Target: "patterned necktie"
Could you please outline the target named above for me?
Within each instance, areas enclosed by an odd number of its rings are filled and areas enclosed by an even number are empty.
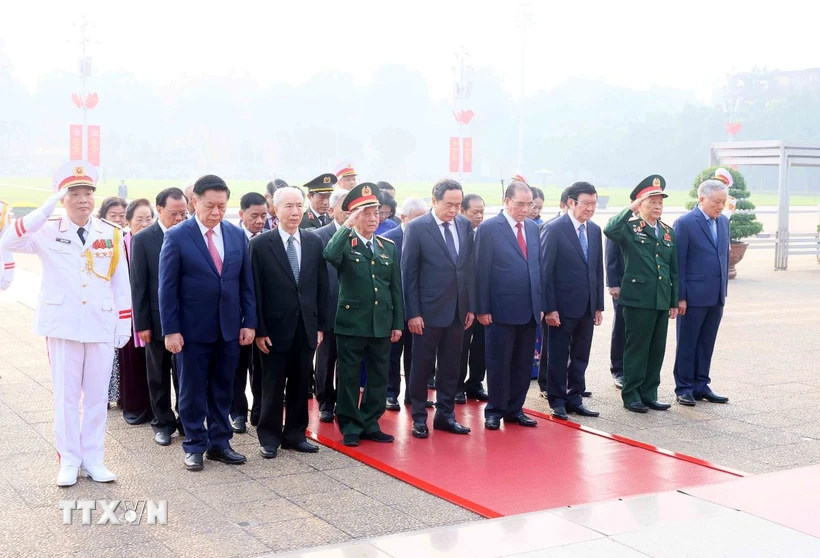
[[[84,245],[86,241],[85,238],[85,230],[83,227],[79,227],[77,231],[77,233],[80,239],[82,244]]]
[[[524,238],[522,229],[523,225],[520,222],[515,225],[518,230],[517,235],[517,240],[520,247],[522,251],[524,258],[527,259],[528,255],[526,243]]]
[[[290,263],[295,280],[298,284],[299,278],[299,263],[294,242],[294,236],[291,235],[288,239],[287,244],[287,254],[289,262]]]
[[[581,224],[578,229],[579,233],[579,239],[585,260],[589,261],[588,260],[588,242],[586,237],[585,228],[585,224]]]
[[[209,229],[206,233],[208,251],[212,258],[215,266],[219,275],[221,275],[223,262],[213,241],[214,229]]]
[[[458,255],[454,239],[452,232],[449,227],[451,223],[447,222],[443,222],[442,225],[444,228],[444,235],[447,247],[453,261],[457,263]]]

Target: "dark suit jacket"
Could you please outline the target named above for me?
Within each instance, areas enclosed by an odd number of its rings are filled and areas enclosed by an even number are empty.
[[[718,244],[714,242],[706,216],[696,207],[676,220],[674,226],[677,248],[679,279],[679,300],[686,301],[689,306],[704,307],[724,304],[728,286],[728,264],[730,243],[728,218],[722,215],[718,218],[717,225]]]
[[[431,211],[406,224],[401,259],[402,282],[405,304],[405,316],[407,320],[421,316],[426,327],[446,327],[451,325],[456,315],[460,323],[465,323],[467,312],[472,311],[470,298],[474,280],[474,266],[473,239],[469,220],[458,214],[451,225],[455,227],[458,237],[458,260],[454,262]]]
[[[139,331],[152,330],[152,339],[157,340],[162,339],[159,298],[159,263],[164,234],[157,220],[151,226],[131,238],[131,267],[130,272],[133,314],[135,330]]]
[[[545,312],[552,312],[557,310],[560,316],[568,318],[580,318],[584,316],[594,316],[596,310],[603,310],[603,260],[602,235],[600,227],[594,223],[587,221],[588,260],[585,259],[578,236],[570,216],[566,214],[544,226],[541,238],[541,270],[544,287]]]
[[[240,328],[257,328],[256,305],[248,246],[245,234],[239,227],[224,221],[220,224],[224,245],[223,269],[221,275],[217,272],[196,219],[191,218],[175,226],[166,233],[160,256],[159,271],[159,302],[162,332],[166,335],[181,333],[185,342],[212,343],[221,338],[228,342],[238,339]]]
[[[401,261],[401,257],[404,237],[404,231],[400,225],[388,231],[382,235],[383,237],[393,241],[396,247],[397,258]]]
[[[616,287],[620,288],[623,277],[624,271],[624,259],[622,251],[619,245],[611,239],[607,238],[605,245],[606,275],[606,286],[610,288]]]
[[[524,230],[529,258],[525,259],[517,240],[505,216],[502,214],[484,221],[476,230],[475,241],[476,307],[475,314],[491,314],[493,323],[516,325],[527,324],[532,318],[538,323],[544,306],[542,297],[539,248],[539,230],[537,225],[529,220],[524,220]]]
[[[334,327],[338,303],[339,293],[338,276],[336,268],[326,261],[328,279],[329,301],[327,311],[327,318],[324,331],[333,331]],[[312,231],[319,236],[322,242],[323,247],[327,246],[337,229],[334,222],[329,223],[329,224]]]
[[[257,337],[269,337],[272,343],[271,350],[284,353],[290,349],[301,315],[310,348],[315,350],[318,330],[326,330],[328,299],[328,277],[326,263],[322,255],[323,247],[322,241],[315,233],[302,229],[300,233],[301,245],[301,260],[299,268],[299,281],[297,285],[286,251],[286,247],[278,230],[263,233],[252,240],[250,246],[254,283],[256,289],[258,324],[256,332]]]

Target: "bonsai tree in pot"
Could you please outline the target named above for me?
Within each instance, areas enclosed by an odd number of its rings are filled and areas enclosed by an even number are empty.
[[[741,240],[761,233],[763,228],[761,223],[757,220],[754,212],[755,206],[749,199],[750,193],[747,188],[743,174],[733,169],[725,169],[731,174],[733,181],[729,189],[729,196],[735,198],[736,207],[730,218],[730,242],[729,279],[734,279],[737,274],[735,267],[742,259],[749,244]],[[703,181],[715,177],[715,171],[721,167],[713,166],[704,170],[695,177],[693,187],[690,191],[690,196],[694,200],[687,202],[687,209],[693,209],[697,203],[697,188]]]

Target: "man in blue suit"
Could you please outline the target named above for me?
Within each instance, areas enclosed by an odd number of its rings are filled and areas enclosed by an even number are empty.
[[[225,182],[217,176],[205,175],[197,180],[193,189],[195,216],[166,232],[160,255],[159,276],[159,299],[161,324],[167,350],[177,355],[179,372],[179,412],[186,434],[184,464],[188,470],[197,471],[203,468],[203,452],[209,459],[231,464],[245,463],[246,458],[232,449],[229,443],[233,433],[229,419],[233,392],[232,387],[241,345],[249,345],[254,340],[257,317],[252,274],[246,237],[241,229],[223,220],[230,192]]]
[[[715,179],[706,180],[698,188],[698,205],[691,211],[677,219],[674,225],[679,271],[679,291],[676,358],[674,368],[676,398],[678,403],[694,407],[696,400],[703,399],[715,403],[726,403],[729,398],[715,394],[709,387],[711,360],[727,294],[729,246],[730,240],[728,218],[722,214],[727,199],[731,175],[723,169],[718,169]]]
[[[469,220],[459,214],[464,193],[459,182],[451,179],[442,179],[435,184],[432,191],[432,211],[412,221],[406,226],[402,254],[401,270],[408,330],[413,334],[412,369],[410,373],[410,395],[413,421],[412,435],[417,438],[427,438],[427,380],[438,364],[438,370],[435,376],[436,398],[433,428],[456,434],[468,434],[470,429],[458,423],[455,417],[454,406],[459,381],[461,353],[464,331],[470,328],[475,317],[472,311],[471,293],[474,279],[473,237]]]
[[[545,342],[548,346],[547,393],[553,417],[566,420],[568,412],[590,417],[598,416],[598,412],[589,409],[582,403],[582,395],[585,390],[585,372],[588,365],[594,326],[601,325],[603,309],[603,262],[602,235],[600,227],[591,221],[597,205],[597,190],[588,182],[576,182],[568,190],[567,214],[544,225],[541,235],[541,271],[544,288],[545,320],[549,326]]]
[[[506,188],[503,213],[484,222],[476,231],[475,243],[476,265],[476,317],[485,328],[489,402],[485,408],[485,427],[490,430],[500,429],[500,419],[525,426],[537,426],[537,422],[523,413],[523,406],[530,382],[536,327],[543,315],[539,250],[539,227],[528,218],[532,205],[532,192],[524,182],[514,181]]]

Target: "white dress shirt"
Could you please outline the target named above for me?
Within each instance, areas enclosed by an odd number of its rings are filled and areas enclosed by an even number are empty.
[[[517,226],[518,224],[507,212],[503,212],[502,214],[510,225],[512,229],[514,235],[517,239],[518,234],[518,230]],[[521,229],[525,244],[526,244],[526,228],[523,222],[521,224]]]
[[[587,242],[587,246],[589,246],[588,227],[588,223],[583,223],[579,221],[573,216],[571,212],[567,212],[568,215],[573,225],[575,232],[578,237],[580,243],[581,230],[580,232],[579,227],[584,224],[584,234],[586,238]]]
[[[299,268],[301,271],[301,244],[300,229],[297,229],[294,235],[294,246],[296,251],[297,257],[299,264]],[[287,254],[288,239],[291,237],[291,234],[287,232],[280,225],[274,230],[278,230],[279,234],[282,239],[284,248]]]
[[[70,219],[66,218],[65,221],[67,223],[68,229],[71,233],[71,240],[77,239],[79,242],[79,238],[78,231],[80,226],[76,224]],[[81,245],[85,245],[89,237],[91,224],[91,218],[89,217],[87,222],[83,226],[84,232],[85,230],[84,238],[86,242]]]
[[[449,228],[453,236],[455,246],[457,256],[459,252],[459,238],[456,226],[455,225],[455,220],[451,221],[453,222],[449,222]],[[433,217],[444,240],[446,246],[446,240],[445,229],[443,225],[444,221],[440,220],[434,213],[432,213]]]
[[[222,235],[221,223],[213,228],[212,241],[216,248],[219,255],[224,263],[224,241]],[[202,224],[195,215],[195,219],[203,237],[206,247],[208,246],[208,239],[206,235],[209,229]]]
[[[164,226],[161,220],[159,219],[157,219],[158,226],[159,226],[163,234],[167,233],[168,228]]]

